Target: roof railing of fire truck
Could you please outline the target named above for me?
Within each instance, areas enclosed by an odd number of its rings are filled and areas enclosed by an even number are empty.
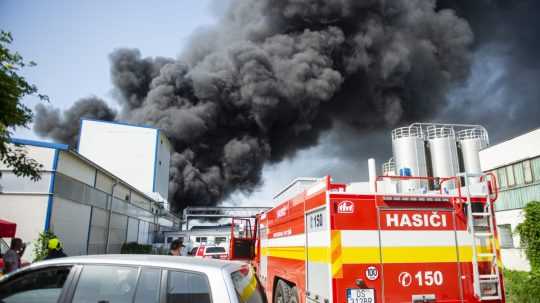
[[[375,192],[379,191],[378,190],[378,181],[382,181],[384,179],[392,179],[401,181],[404,180],[422,180],[433,181],[438,182],[439,186],[439,192],[441,196],[446,196],[450,197],[450,195],[443,194],[443,189],[442,184],[449,181],[454,181],[458,192],[459,203],[463,202],[462,201],[462,195],[461,191],[460,180],[458,176],[441,178],[435,177],[408,176],[397,176],[385,175],[383,176],[377,176],[375,183]],[[433,198],[433,201],[448,201],[451,199],[440,199],[443,197],[436,197],[439,199]],[[414,200],[423,201],[426,199],[415,199]],[[399,200],[404,200],[401,196]],[[398,197],[396,194],[394,197]],[[420,194],[418,197],[422,197]],[[412,201],[413,199],[408,198]],[[404,199],[407,200],[407,198]]]

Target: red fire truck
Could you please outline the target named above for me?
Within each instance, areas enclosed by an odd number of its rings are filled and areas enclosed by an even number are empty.
[[[345,302],[350,303],[409,302],[505,302],[498,238],[494,215],[494,203],[497,197],[496,177],[479,172],[478,150],[487,144],[487,132],[477,126],[435,125],[413,124],[406,130],[393,131],[394,159],[390,163],[393,169],[385,169],[382,177],[375,177],[374,160],[369,160],[370,181],[365,183],[335,184],[330,177],[298,179],[277,196],[277,206],[253,219],[245,218],[233,220],[233,226],[242,225],[243,235],[232,234],[230,253],[233,259],[250,259],[271,302]],[[445,157],[456,162],[454,175],[446,178],[440,175],[444,168],[433,160],[444,160],[444,150],[428,138],[446,138],[457,151]],[[411,142],[399,142],[401,138],[412,139],[416,153],[410,153]],[[478,139],[472,151],[466,147],[469,139]],[[431,163],[422,163],[422,158],[431,159]],[[424,168],[426,176],[413,176],[421,173]],[[434,136],[430,127],[438,127]],[[407,152],[417,156],[407,158]]]

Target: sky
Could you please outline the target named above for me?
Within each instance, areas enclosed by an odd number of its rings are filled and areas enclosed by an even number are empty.
[[[66,108],[79,98],[94,95],[109,101],[110,105],[117,106],[112,100],[108,56],[114,49],[122,47],[138,48],[144,56],[161,56],[176,57],[195,29],[215,23],[217,16],[212,8],[212,1],[207,0],[189,1],[175,1],[171,0],[149,1],[120,0],[116,1],[92,0],[69,1],[65,0],[37,1],[0,0],[0,28],[13,34],[14,40],[11,49],[17,51],[28,61],[34,61],[39,64],[23,73],[31,83],[36,84],[40,91],[49,96],[51,104],[62,109]],[[37,139],[38,137],[29,129],[16,129],[15,136]],[[33,108],[38,101],[35,97],[24,98],[24,103]]]

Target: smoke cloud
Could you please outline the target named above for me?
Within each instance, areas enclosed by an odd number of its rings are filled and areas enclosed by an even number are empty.
[[[105,101],[96,97],[89,97],[83,98],[75,102],[72,107],[65,111],[61,114],[60,110],[52,107],[47,107],[42,104],[38,104],[35,109],[34,131],[39,135],[53,138],[61,142],[68,144],[72,147],[75,147],[78,141],[79,125],[81,117],[100,120],[113,121],[116,115],[116,111],[110,108]]]
[[[261,171],[265,163],[280,161],[304,148],[318,144],[321,133],[339,125],[368,134],[411,121],[433,119],[440,109],[448,106],[447,92],[460,86],[469,76],[472,56],[473,34],[469,24],[450,9],[437,8],[435,0],[368,0],[268,0],[246,1],[232,1],[218,25],[196,31],[184,52],[177,58],[143,58],[137,49],[117,49],[110,55],[112,80],[121,111],[116,115],[103,101],[86,99],[77,102],[62,116],[57,109],[38,107],[36,118],[36,132],[72,144],[76,142],[78,119],[82,117],[150,124],[160,128],[167,134],[174,146],[170,179],[170,199],[175,210],[190,205],[215,205],[236,189],[248,193],[261,183]]]
[[[441,119],[448,121],[456,117],[464,122],[482,124],[487,127],[494,142],[509,138],[540,126],[540,87],[537,82],[540,77],[540,62],[537,57],[540,46],[540,37],[538,12],[540,12],[540,2],[532,0],[505,1],[501,0],[481,0],[477,1],[457,0],[439,1],[439,7],[453,9],[470,23],[475,35],[472,73],[465,86],[451,92],[449,105],[440,114]]]

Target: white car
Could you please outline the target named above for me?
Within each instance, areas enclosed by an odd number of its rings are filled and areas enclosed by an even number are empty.
[[[247,264],[239,262],[172,256],[138,255],[97,255],[91,256],[67,257],[36,263],[1,278],[0,283],[0,303],[38,303],[59,302],[88,303],[92,302],[125,303],[267,303],[266,298],[253,269]]]

